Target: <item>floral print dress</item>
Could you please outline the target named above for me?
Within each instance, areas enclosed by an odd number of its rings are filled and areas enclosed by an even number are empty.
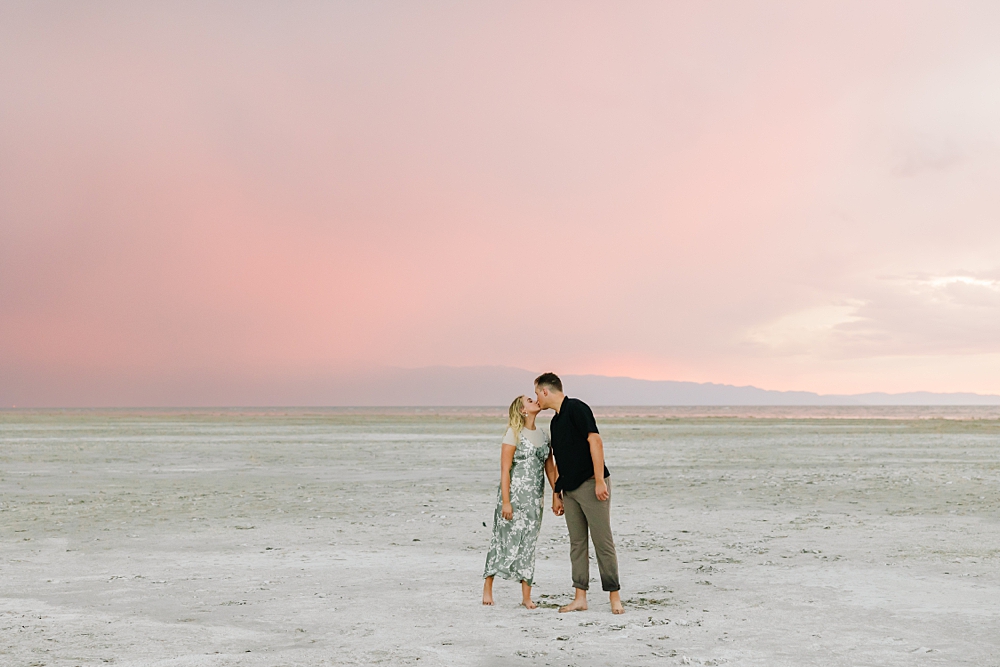
[[[540,531],[543,508],[544,482],[544,465],[549,455],[550,437],[542,430],[543,446],[534,445],[522,432],[518,440],[510,473],[511,478],[510,499],[514,518],[509,521],[502,518],[502,490],[498,487],[493,523],[493,534],[484,572],[484,578],[497,575],[507,579],[533,584],[536,542]]]

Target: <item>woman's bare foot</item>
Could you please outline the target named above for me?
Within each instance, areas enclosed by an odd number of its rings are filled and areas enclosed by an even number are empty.
[[[624,610],[623,605],[620,598],[620,593],[617,591],[613,591],[609,593],[611,608],[613,614],[624,614]]]
[[[522,593],[522,601],[521,605],[530,610],[538,607],[531,599],[531,585],[523,580],[521,581]]]
[[[492,592],[493,577],[486,577],[484,584],[482,604],[489,606],[493,605],[494,603]]]
[[[577,611],[583,611],[587,610],[586,590],[580,589],[575,589],[576,591],[573,602],[569,604],[559,608],[559,612],[561,613]]]

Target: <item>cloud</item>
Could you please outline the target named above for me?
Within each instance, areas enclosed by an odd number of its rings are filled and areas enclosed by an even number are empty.
[[[862,304],[857,302],[812,307],[784,315],[763,325],[751,328],[747,335],[750,341],[765,347],[771,351],[794,355],[809,351],[814,352],[829,348],[834,343],[833,339],[844,327],[862,319],[857,313]]]
[[[872,292],[869,299],[854,312],[855,320],[838,325],[839,343],[845,353],[856,354],[908,355],[917,354],[991,354],[1000,352],[1000,281],[988,277],[960,274],[884,279],[878,289]]]

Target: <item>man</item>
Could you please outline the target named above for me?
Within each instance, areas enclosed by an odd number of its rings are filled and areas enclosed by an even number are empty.
[[[570,552],[575,596],[573,602],[560,608],[560,612],[587,610],[587,590],[589,586],[589,562],[588,529],[595,548],[603,590],[608,591],[613,614],[625,613],[620,599],[617,557],[610,525],[610,474],[604,463],[603,443],[590,407],[582,401],[565,396],[560,378],[552,373],[544,373],[535,379],[535,390],[539,405],[544,409],[553,409],[556,413],[551,422],[551,443],[558,472],[553,495],[553,510],[556,515],[564,514],[570,538]]]

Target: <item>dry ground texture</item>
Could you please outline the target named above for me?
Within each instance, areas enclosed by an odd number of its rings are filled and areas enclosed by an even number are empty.
[[[627,615],[614,618],[596,584],[589,612],[561,615],[553,608],[571,598],[567,541],[563,521],[547,513],[540,538],[535,611],[521,609],[517,584],[498,580],[496,608],[478,603],[497,480],[502,410],[272,411],[0,412],[0,664],[5,666],[138,665],[178,666],[411,665],[725,665],[729,666],[1000,665],[1000,420],[991,418],[941,419],[887,410],[862,417],[768,412],[738,416],[665,410],[599,411],[613,477],[613,512]]]

